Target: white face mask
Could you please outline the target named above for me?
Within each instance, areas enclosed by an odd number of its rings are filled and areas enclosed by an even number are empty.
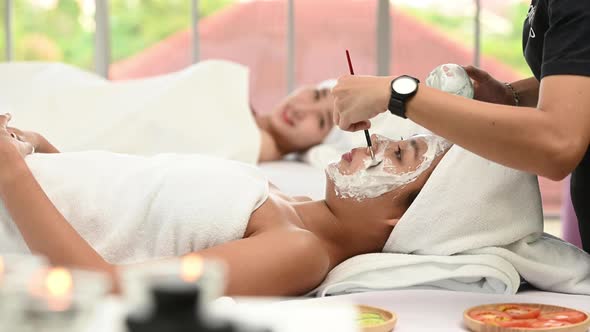
[[[443,64],[432,70],[428,77],[426,79],[426,85],[443,91],[449,93],[462,96],[468,98],[473,98],[474,94],[474,90],[472,82],[465,70],[461,66],[454,64]]]
[[[345,198],[354,198],[358,200],[377,197],[397,189],[414,181],[425,171],[429,168],[435,158],[448,149],[451,145],[451,143],[442,138],[432,135],[413,136],[412,140],[420,141],[422,145],[426,144],[427,148],[419,157],[419,163],[410,167],[402,167],[394,162],[395,157],[388,152],[395,151],[387,148],[393,144],[397,145],[399,141],[394,141],[382,136],[376,135],[378,140],[375,140],[378,150],[375,154],[375,159],[381,163],[374,167],[370,166],[372,161],[369,155],[364,161],[364,165],[361,169],[350,174],[343,174],[340,169],[338,163],[330,164],[326,170],[329,177],[334,183],[336,195]],[[386,150],[389,155],[385,156]],[[409,153],[414,153],[411,149]]]

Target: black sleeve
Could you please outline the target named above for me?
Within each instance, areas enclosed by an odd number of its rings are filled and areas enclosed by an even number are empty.
[[[590,1],[586,0],[549,0],[548,12],[549,20],[549,29],[546,31],[543,54],[543,61],[541,73],[541,78],[546,76],[553,75],[568,74],[575,75],[590,76]]]

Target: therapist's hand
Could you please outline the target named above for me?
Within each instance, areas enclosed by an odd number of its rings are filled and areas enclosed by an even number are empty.
[[[474,83],[474,99],[486,102],[498,104],[514,105],[514,98],[510,89],[503,83],[497,80],[485,71],[473,66],[465,66],[464,68]]]
[[[338,83],[332,90],[332,94],[335,98],[334,117],[334,121],[341,129],[349,131],[355,131],[369,129],[371,125],[369,120],[381,113],[386,111],[391,93],[390,88],[391,77],[357,76],[347,75],[339,78]]]

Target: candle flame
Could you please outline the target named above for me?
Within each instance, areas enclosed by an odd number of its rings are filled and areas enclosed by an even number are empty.
[[[183,257],[181,261],[181,278],[186,282],[193,282],[197,280],[201,275],[203,271],[203,259],[199,256],[195,254],[190,254]]]
[[[56,267],[58,268],[53,268],[48,271],[45,281],[45,285],[50,296],[60,296],[69,295],[73,287],[72,275],[67,269]]]

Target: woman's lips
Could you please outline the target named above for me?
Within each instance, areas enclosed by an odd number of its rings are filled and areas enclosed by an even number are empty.
[[[289,116],[288,111],[290,109],[286,108],[285,108],[281,114],[283,119],[286,124],[290,126],[294,126],[294,122],[292,120]]]
[[[346,153],[342,155],[342,159],[350,163],[351,161],[352,163],[352,152],[347,152],[349,153]]]

